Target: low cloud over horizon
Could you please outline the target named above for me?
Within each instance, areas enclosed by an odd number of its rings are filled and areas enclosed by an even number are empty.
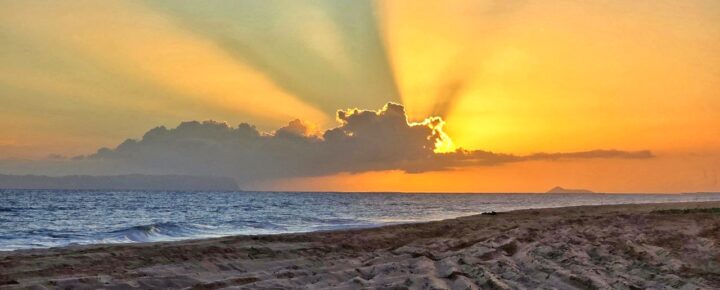
[[[176,174],[235,177],[239,184],[269,179],[320,176],[342,173],[355,173],[372,171],[399,170],[410,173],[449,170],[463,167],[480,166],[493,166],[522,161],[609,158],[632,159],[643,159],[655,157],[650,151],[594,150],[579,152],[539,153],[524,155],[505,154],[479,150],[467,150],[453,147],[449,136],[443,131],[444,121],[438,117],[430,117],[421,122],[409,122],[404,106],[394,103],[389,103],[379,110],[348,109],[336,112],[339,126],[322,132],[316,132],[300,120],[295,120],[271,133],[261,132],[251,124],[243,123],[236,127],[232,127],[225,123],[213,121],[196,121],[184,122],[172,129],[161,126],[148,131],[140,140],[128,139],[113,149],[103,147],[94,154],[65,160],[59,159],[20,165],[16,162],[3,162],[0,166],[5,173],[40,174],[89,174],[93,175],[138,173],[143,174]]]

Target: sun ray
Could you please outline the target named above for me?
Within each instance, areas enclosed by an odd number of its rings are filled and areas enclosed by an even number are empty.
[[[293,118],[303,118],[319,124],[326,124],[328,117],[323,112],[278,88],[272,81],[262,74],[240,63],[214,44],[178,27],[162,15],[133,2],[125,1],[77,1],[59,2],[49,1],[45,2],[14,2],[6,5],[0,15],[0,24],[7,28],[19,29],[24,33],[37,36],[55,45],[68,47],[87,58],[104,63],[126,74],[140,76],[180,95],[189,95],[219,109],[232,109],[242,114],[272,121],[279,124]]]

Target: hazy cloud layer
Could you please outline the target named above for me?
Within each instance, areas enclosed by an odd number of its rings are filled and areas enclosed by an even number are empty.
[[[459,150],[457,152],[445,154],[439,157],[449,164],[456,167],[473,165],[480,166],[487,166],[496,165],[513,162],[517,162],[543,160],[547,160],[551,161],[567,159],[583,159],[606,158],[641,159],[651,158],[655,156],[648,150],[638,151],[602,150],[596,150],[576,152],[550,153],[538,153],[527,155],[518,155],[495,153],[487,151],[477,150],[473,151]]]
[[[389,103],[378,111],[353,109],[338,111],[337,116],[340,125],[319,134],[299,120],[292,121],[288,125],[270,133],[259,132],[254,126],[245,123],[232,127],[224,123],[210,121],[200,122],[194,121],[181,123],[177,128],[158,127],[149,131],[139,140],[128,139],[114,149],[102,148],[92,155],[77,157],[71,160],[52,160],[43,165],[25,167],[23,173],[66,174],[123,174],[132,173],[155,174],[177,174],[223,176],[233,177],[241,184],[250,181],[289,177],[317,176],[346,172],[359,172],[389,170],[401,170],[412,173],[443,170],[472,166],[490,166],[522,161],[601,158],[641,159],[654,157],[649,151],[630,152],[615,150],[598,150],[564,153],[540,153],[522,156],[477,150],[473,151],[460,149],[450,153],[434,153],[436,143],[444,141],[447,136],[442,132],[443,122],[440,118],[430,118],[418,123],[409,123],[403,105]]]

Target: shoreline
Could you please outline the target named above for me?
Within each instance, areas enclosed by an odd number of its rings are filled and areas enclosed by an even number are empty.
[[[315,288],[350,289],[388,285],[401,286],[409,289],[483,287],[507,288],[528,287],[610,288],[696,285],[700,287],[720,287],[720,214],[697,211],[668,214],[651,212],[655,210],[679,209],[720,208],[720,202],[685,202],[580,206],[517,210],[495,214],[481,214],[436,221],[398,224],[358,229],[340,229],[310,232],[246,236],[233,236],[165,242],[82,245],[43,249],[28,249],[0,252],[0,289],[22,289],[37,286],[41,289],[116,287],[128,289],[173,288],[195,287],[201,289],[274,287],[295,288],[310,284]]]
[[[368,230],[388,227],[408,225],[420,225],[428,223],[434,223],[474,217],[478,216],[508,214],[526,211],[561,209],[569,209],[589,207],[637,206],[641,206],[666,205],[671,206],[687,204],[691,205],[709,203],[717,203],[720,207],[720,201],[702,201],[698,202],[692,201],[690,202],[669,202],[618,204],[588,205],[561,206],[553,207],[531,208],[526,208],[507,211],[494,211],[475,213],[468,215],[432,220],[392,222],[366,226],[342,228],[279,233],[263,234],[232,234],[213,237],[183,238],[175,240],[158,241],[126,242],[93,243],[83,244],[72,244],[60,246],[31,248],[26,248],[11,250],[0,250],[0,258],[17,253],[26,252],[41,251],[75,250],[96,247],[114,246],[135,245],[145,245],[188,242],[207,241],[230,238],[256,237],[260,238],[290,235],[320,234],[349,231],[351,232]]]
[[[96,246],[149,244],[156,243],[181,242],[223,238],[249,236],[259,236],[297,234],[306,234],[327,232],[349,230],[360,230],[391,226],[395,225],[418,224],[442,221],[485,214],[491,211],[485,212],[478,212],[467,215],[454,216],[444,217],[436,219],[416,220],[406,220],[394,222],[378,221],[359,226],[328,226],[330,229],[313,229],[271,233],[208,233],[204,235],[179,237],[176,236],[165,240],[145,241],[117,241],[95,242],[91,243],[85,242],[72,243],[54,246],[46,246],[30,247],[4,250],[0,249],[0,257],[5,254],[38,250],[71,249]],[[531,207],[497,212],[508,213],[526,210],[536,210],[593,206],[637,205],[640,206],[658,204],[693,203],[715,202],[715,200],[708,201],[688,201],[670,202],[662,201],[658,202],[636,203],[619,203],[597,204],[563,206],[564,205],[545,207]],[[570,196],[587,195],[591,196],[596,195],[626,195],[624,194],[609,194],[603,193],[581,194],[552,194],[544,193],[544,195],[555,196],[561,196],[566,195]],[[125,228],[119,229],[107,234],[141,227],[152,226],[156,224],[140,224]]]

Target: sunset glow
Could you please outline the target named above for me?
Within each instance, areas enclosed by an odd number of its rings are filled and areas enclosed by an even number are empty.
[[[542,191],[556,185],[614,192],[720,191],[720,2],[707,0],[679,1],[452,1],[398,0],[345,4],[333,1],[284,3],[253,1],[231,3],[224,7],[210,2],[192,7],[176,1],[72,1],[1,1],[0,16],[0,173],[73,174],[58,164],[78,156],[92,156],[103,146],[114,150],[127,139],[140,139],[154,127],[176,128],[181,122],[215,120],[229,125],[187,130],[198,144],[236,142],[233,138],[205,140],[222,134],[254,128],[276,146],[237,144],[262,151],[267,162],[288,162],[294,152],[319,154],[289,164],[297,169],[262,168],[267,171],[242,186],[249,189],[276,190],[519,192]],[[543,160],[505,159],[540,153],[586,152],[594,150],[651,151],[653,158],[563,158]],[[343,168],[335,164],[311,174],[301,168],[307,164],[323,165],[328,150],[335,156],[376,156],[365,164]],[[491,155],[497,163],[442,159],[460,149]],[[419,148],[394,148],[395,144],[413,145],[421,127],[430,132],[425,141],[434,141],[433,156]],[[338,119],[338,111],[349,107],[368,113],[349,125]],[[299,143],[282,143],[283,132],[312,131]],[[226,165],[208,169],[236,178]],[[98,165],[73,165],[80,172],[92,172]],[[232,158],[245,158],[245,153],[223,147]],[[353,132],[363,132],[380,140],[366,140]],[[389,111],[386,103],[400,106]],[[427,164],[436,159],[446,163]]]

